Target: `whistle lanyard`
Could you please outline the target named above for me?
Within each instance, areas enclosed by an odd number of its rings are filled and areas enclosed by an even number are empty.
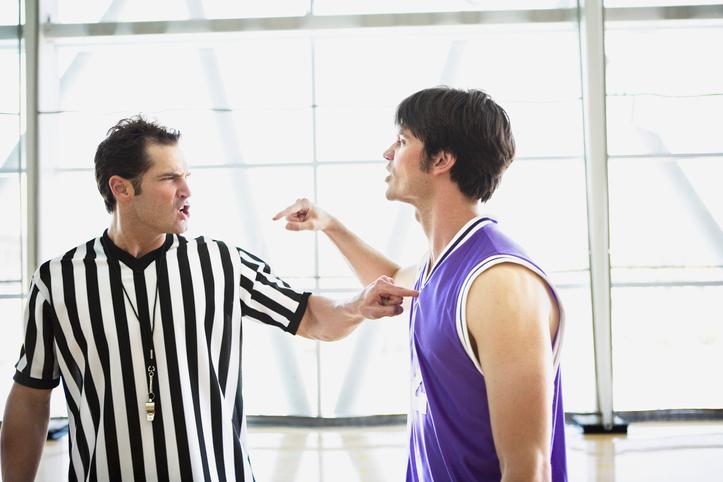
[[[153,380],[156,374],[156,362],[154,356],[154,350],[153,337],[155,326],[156,306],[158,298],[158,284],[156,280],[156,287],[153,307],[153,311],[149,344],[147,348],[149,356],[149,362],[146,370],[146,374],[148,383],[148,395],[145,404],[145,408],[148,421],[153,421],[155,416],[155,397]],[[123,291],[140,326],[141,334],[142,339],[143,325],[139,316],[138,312],[133,304],[123,283],[121,283]]]

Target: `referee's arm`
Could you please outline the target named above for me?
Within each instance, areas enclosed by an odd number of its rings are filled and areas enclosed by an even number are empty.
[[[326,341],[336,340],[345,337],[352,331],[365,319],[374,319],[397,315],[403,312],[402,303],[404,298],[417,296],[419,292],[395,285],[390,277],[382,276],[370,284],[357,296],[347,302],[338,302],[324,297],[312,295],[309,299],[307,307],[296,334],[312,339]]]
[[[0,436],[0,446],[2,474],[2,480],[6,482],[25,481],[34,481],[47,435],[50,407],[51,389],[40,389],[27,387],[18,383],[14,383],[7,400],[2,425],[2,430]]]

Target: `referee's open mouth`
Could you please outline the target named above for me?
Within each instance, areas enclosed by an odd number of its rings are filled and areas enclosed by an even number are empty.
[[[184,219],[188,219],[190,216],[190,204],[184,204],[178,211],[182,216]]]

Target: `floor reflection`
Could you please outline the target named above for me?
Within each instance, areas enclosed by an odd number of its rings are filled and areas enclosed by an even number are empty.
[[[582,435],[575,426],[567,426],[569,480],[573,482],[718,482],[723,480],[723,422],[717,423],[648,423],[630,424],[628,435]],[[407,438],[405,426],[387,426],[383,427],[323,428],[249,427],[248,439],[256,480],[260,482],[396,482],[404,480]],[[47,442],[37,481],[56,481],[60,473],[67,474],[67,436],[57,442]]]
[[[717,482],[723,479],[723,423],[632,423],[628,435],[584,435],[574,426],[567,426],[569,480],[574,481],[603,482],[689,482]],[[315,429],[281,428],[251,428],[249,432],[250,448],[257,480],[279,482],[340,481],[391,482],[404,480],[406,449],[406,426]]]

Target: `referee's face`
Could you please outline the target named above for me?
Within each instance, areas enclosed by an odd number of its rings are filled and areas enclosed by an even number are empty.
[[[145,228],[156,234],[171,233],[180,234],[188,230],[188,222],[190,215],[190,206],[189,199],[191,192],[186,179],[190,173],[178,145],[169,145],[151,144],[146,147],[146,151],[151,162],[151,167],[144,173],[141,185],[141,194],[134,197],[133,208],[135,212],[135,219]]]

